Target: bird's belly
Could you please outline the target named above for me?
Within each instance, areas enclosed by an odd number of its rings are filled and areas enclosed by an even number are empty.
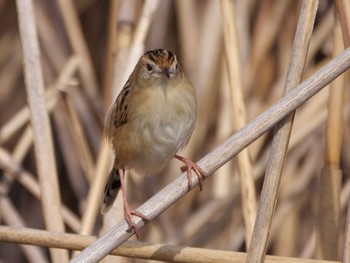
[[[165,167],[178,151],[185,146],[193,129],[193,123],[188,121],[182,122],[173,122],[164,124],[148,125],[144,126],[142,130],[138,130],[142,134],[134,135],[134,139],[131,138],[131,144],[133,144],[133,149],[137,149],[130,155],[130,167],[143,174],[147,174],[151,172],[158,172],[165,168]]]

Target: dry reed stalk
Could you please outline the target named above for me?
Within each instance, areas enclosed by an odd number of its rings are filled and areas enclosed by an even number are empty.
[[[0,163],[5,172],[5,175],[8,176],[9,180],[13,180],[16,178],[33,196],[39,200],[41,199],[41,194],[39,184],[36,180],[34,176],[28,172],[22,169],[7,151],[0,147]],[[68,226],[78,233],[78,231],[80,224],[78,219],[66,206],[62,206],[61,211],[63,217]]]
[[[82,169],[83,169],[89,183],[93,182],[94,170],[94,163],[91,151],[90,150],[87,139],[83,130],[83,127],[78,115],[75,107],[71,97],[75,95],[72,91],[68,92],[64,99],[65,105],[67,109],[68,128],[70,129],[70,133],[73,138],[73,143],[77,153]]]
[[[294,113],[276,125],[274,132],[274,136],[263,187],[260,199],[256,222],[254,228],[251,244],[248,251],[247,262],[263,262],[266,251],[266,247],[272,219],[277,201],[277,195],[286,155],[294,117]],[[313,27],[318,5],[318,0],[313,1],[303,1],[300,14],[291,57],[285,84],[284,95],[291,91],[301,80]]]
[[[344,44],[345,47],[349,46],[350,42],[350,2],[345,0],[335,0],[337,11],[341,25],[342,33]]]
[[[133,241],[127,241],[117,249],[113,250],[112,254],[121,256],[139,258],[178,263],[192,262],[193,263],[203,263],[226,262],[243,263],[246,259],[246,253],[205,249],[201,248],[185,247],[151,243],[147,242]],[[13,228],[0,226],[0,241],[54,247],[75,250],[80,250],[87,246],[97,239],[95,237],[61,233],[57,233],[27,228]],[[337,261],[321,261],[272,256],[267,256],[265,262],[270,263],[276,262],[287,263],[334,263]]]
[[[350,67],[350,48],[348,48],[326,65],[319,70],[308,79],[290,91],[282,98],[268,109],[210,153],[201,159],[197,164],[210,175],[251,143],[275,125],[311,97],[332,81],[338,76]],[[188,184],[187,175],[183,173],[181,176],[160,191],[140,207],[138,210],[151,220],[165,210],[188,192],[187,188]],[[106,234],[100,238],[93,244],[72,260],[71,262],[80,262],[80,260],[86,260],[86,262],[96,262],[102,258],[132,235],[133,233],[127,231],[129,227],[125,220],[115,226]],[[145,227],[145,222],[138,218],[134,221],[138,229]],[[192,188],[198,185],[198,178],[193,178]]]
[[[117,39],[119,27],[117,23],[118,19],[118,15],[120,6],[123,1],[116,0],[112,0],[109,4],[108,22],[107,31],[107,41],[106,48],[104,69],[103,78],[104,109],[108,109],[107,107],[110,103],[110,97],[112,86],[113,74],[114,62],[116,54],[117,43],[118,37]]]
[[[27,227],[25,222],[14,206],[9,198],[5,196],[1,196],[0,199],[0,212],[2,221],[7,225],[12,228],[23,228]],[[48,260],[41,249],[37,247],[30,246],[21,244],[20,246],[28,261],[34,263],[36,263],[47,262]]]
[[[79,69],[81,76],[83,87],[88,95],[90,104],[93,105],[95,111],[100,117],[103,111],[101,103],[100,96],[98,92],[98,87],[96,78],[95,73],[93,69],[91,58],[88,49],[87,44],[84,38],[81,26],[79,22],[78,15],[74,6],[74,3],[68,0],[59,0],[58,4],[63,20],[65,29],[71,46],[74,52],[79,58],[81,62],[79,65]]]
[[[247,121],[245,105],[243,94],[242,72],[240,64],[240,55],[236,30],[235,13],[235,8],[233,2],[229,0],[221,0],[221,9],[223,16],[224,41],[225,43],[226,62],[230,87],[230,91],[232,107],[234,129],[238,130],[244,126]],[[248,149],[244,149],[237,157],[239,171],[242,205],[246,235],[246,247],[249,248],[249,246],[256,216],[256,196],[252,165]]]
[[[64,232],[64,225],[60,209],[61,205],[58,180],[57,176],[56,165],[54,157],[51,129],[49,125],[49,119],[45,105],[44,86],[39,54],[39,47],[36,30],[33,6],[32,1],[16,0],[17,7],[20,33],[24,58],[26,87],[29,105],[31,123],[33,131],[36,161],[41,191],[43,213],[46,226],[48,230],[55,231]],[[50,249],[52,262],[63,262],[68,260],[68,251]],[[46,174],[49,170],[51,175]]]
[[[344,100],[345,76],[343,75],[330,84],[331,86],[328,104],[328,114],[326,130],[326,146],[325,167],[322,169],[320,183],[320,190],[319,210],[317,234],[317,248],[316,246],[317,257],[321,259],[332,259],[337,260],[338,254],[339,216],[340,218],[339,203],[342,176],[342,172],[340,168],[341,148],[342,143]],[[342,51],[344,49],[341,39],[342,34],[339,21],[336,19],[333,36],[333,56]]]

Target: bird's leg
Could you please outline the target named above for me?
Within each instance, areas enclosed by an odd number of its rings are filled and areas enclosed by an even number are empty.
[[[185,166],[181,167],[181,171],[184,172],[186,171],[187,172],[188,184],[188,191],[192,190],[191,189],[192,181],[192,171],[190,170],[194,170],[198,178],[200,191],[202,190],[202,184],[203,178],[207,176],[207,174],[195,163],[189,159],[178,155],[173,156],[184,163],[185,163]]]
[[[137,228],[135,223],[133,219],[132,220],[132,215],[138,216],[139,217],[143,220],[147,222],[150,220],[146,217],[146,216],[139,212],[135,210],[132,210],[129,205],[126,198],[126,191],[124,181],[124,170],[122,169],[118,169],[119,175],[120,177],[121,187],[123,198],[124,213],[125,219],[130,227],[131,228],[133,229],[137,238],[139,237]]]

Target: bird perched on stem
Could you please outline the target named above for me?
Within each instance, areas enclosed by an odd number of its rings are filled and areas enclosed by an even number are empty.
[[[190,160],[176,154],[187,144],[195,126],[197,107],[196,97],[194,88],[183,72],[174,53],[164,49],[156,49],[147,52],[140,58],[131,75],[112,106],[108,114],[105,127],[105,134],[112,146],[114,153],[114,163],[105,187],[103,202],[101,210],[104,214],[112,205],[121,186],[125,218],[131,228],[138,234],[132,215],[137,216],[144,220],[148,221],[147,217],[141,213],[130,208],[126,198],[124,179],[126,169],[134,169],[138,174],[146,175],[161,171],[170,161],[174,157],[186,164],[180,170],[187,171],[189,191],[191,187],[191,169],[195,172],[198,178],[200,189],[202,188],[202,180],[206,174],[200,167]]]

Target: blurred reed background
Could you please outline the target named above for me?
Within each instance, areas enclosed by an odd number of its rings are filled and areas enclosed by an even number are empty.
[[[139,56],[148,49],[167,48],[176,53],[184,70],[195,86],[199,103],[198,122],[192,138],[183,155],[198,160],[271,105],[282,96],[298,22],[301,16],[302,1],[283,0],[189,1],[184,0],[170,1],[113,0],[107,1],[85,0],[33,1],[45,93],[41,101],[46,103],[51,125],[39,129],[31,129],[30,121],[40,100],[32,102],[32,110],[28,110],[27,99],[36,87],[36,83],[26,90],[25,85],[22,48],[30,52],[29,43],[20,34],[17,14],[22,1],[0,0],[0,191],[0,221],[2,226],[19,227],[89,235],[98,235],[120,220],[120,202],[116,206],[117,211],[103,219],[99,212],[102,185],[111,166],[111,151],[102,138],[105,114],[129,75]],[[332,93],[327,87],[297,110],[295,117],[276,207],[267,244],[267,254],[290,257],[341,260],[345,241],[346,209],[350,194],[350,137],[348,75],[344,74],[332,83]],[[227,163],[205,182],[202,193],[194,189],[141,231],[140,241],[243,252],[248,251],[274,133],[269,132],[251,145],[240,156]],[[344,44],[349,45],[350,12],[348,1],[313,1],[317,10],[314,27],[302,77],[306,78],[344,49]],[[166,171],[156,176],[144,178],[129,176],[128,191],[130,203],[136,208],[179,175],[181,164],[174,159]],[[64,262],[69,259],[66,251],[3,242],[0,246],[0,262]],[[51,148],[43,138],[51,139],[53,155],[41,156],[32,143]],[[108,257],[105,262],[146,262],[145,260]],[[52,195],[57,181],[60,195]],[[28,75],[34,77],[33,69],[27,65]]]

